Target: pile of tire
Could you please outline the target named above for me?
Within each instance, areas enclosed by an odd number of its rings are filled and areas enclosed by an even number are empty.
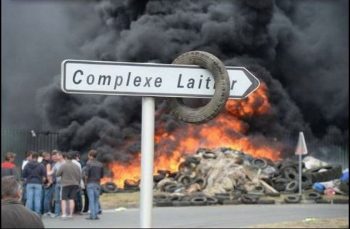
[[[298,174],[299,173],[298,168],[298,162],[293,160],[287,159],[286,159],[275,164],[276,173],[274,177],[272,177],[270,183],[277,191],[281,192],[292,193],[296,193],[298,190],[299,185]],[[307,189],[311,188],[313,183],[311,177],[311,175],[307,173],[303,173],[302,176],[302,187],[303,189]]]
[[[334,165],[336,166],[330,165],[326,165],[328,166],[322,166],[312,169],[305,171],[305,174],[308,174],[311,178],[312,183],[320,182],[324,182],[333,180],[338,179],[341,177],[342,173],[342,167],[339,165]]]

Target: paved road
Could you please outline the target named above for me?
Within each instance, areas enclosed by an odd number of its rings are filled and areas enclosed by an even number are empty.
[[[349,205],[345,204],[308,204],[288,205],[235,205],[217,206],[195,207],[162,207],[154,208],[153,213],[153,227],[162,228],[169,228],[218,227],[247,227],[259,224],[265,224],[286,221],[302,220],[308,217],[323,218],[348,218],[349,210]],[[123,211],[106,210],[100,217],[100,220],[93,221],[84,219],[88,215],[79,215],[72,219],[66,221],[59,219],[43,218],[44,223],[47,228],[72,228],[76,227],[85,228],[122,228],[139,227],[139,209],[127,209]]]

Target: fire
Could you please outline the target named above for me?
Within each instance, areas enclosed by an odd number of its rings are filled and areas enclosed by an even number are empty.
[[[209,122],[201,125],[184,124],[171,132],[166,132],[162,124],[156,127],[156,132],[155,141],[156,145],[154,167],[154,174],[159,170],[169,170],[171,173],[177,171],[179,165],[182,161],[184,155],[193,154],[200,148],[208,148],[213,149],[221,147],[227,147],[238,150],[256,157],[262,157],[277,160],[280,156],[279,150],[269,145],[263,145],[256,143],[250,137],[246,136],[249,126],[242,119],[251,117],[252,116],[268,114],[271,108],[267,94],[267,88],[265,84],[261,84],[259,88],[244,100],[229,100],[226,104],[226,110]],[[114,175],[112,180],[104,179],[103,182],[112,181],[116,183],[118,187],[124,187],[124,180],[129,179],[139,180],[140,176],[140,154],[137,155],[132,162],[126,165],[116,162],[109,165]]]

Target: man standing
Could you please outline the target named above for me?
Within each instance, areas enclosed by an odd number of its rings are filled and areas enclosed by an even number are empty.
[[[53,168],[52,169],[52,165],[51,154],[50,153],[45,151],[45,152],[42,153],[43,159],[41,163],[43,164],[46,170],[47,175],[46,179],[44,183],[43,190],[43,197],[42,201],[43,211],[42,211],[44,215],[50,215],[52,200],[53,193],[54,191],[54,187],[53,182],[52,175],[50,175]]]
[[[26,203],[26,207],[34,211],[40,215],[41,213],[41,202],[43,189],[42,191],[42,185],[46,178],[46,171],[43,165],[37,161],[38,159],[38,152],[37,154],[36,152],[32,154],[32,160],[25,165],[23,173],[23,178],[25,179],[26,185],[27,198]]]
[[[1,176],[13,176],[17,179],[19,179],[19,174],[16,168],[16,166],[14,162],[15,160],[16,154],[11,152],[7,152],[5,156],[5,158],[4,162],[1,163]]]
[[[54,188],[54,215],[51,216],[53,217],[57,217],[60,215],[61,211],[61,178],[60,176],[56,176],[56,174],[59,169],[65,162],[62,152],[61,152],[57,150],[53,150],[52,153],[52,159],[55,163],[52,170],[47,174],[53,176]]]
[[[83,179],[81,179],[80,184],[79,191],[78,189],[77,195],[75,199],[75,207],[74,212],[80,214],[81,214],[82,208],[82,190],[85,189]],[[80,172],[82,172],[82,168],[80,160],[80,153],[78,151],[74,151],[75,156],[72,162],[78,166],[80,170]]]
[[[32,156],[33,152],[31,151],[26,151],[25,154],[25,158],[22,163],[21,172],[21,176],[23,179],[23,174],[24,168],[27,163],[32,160]],[[22,202],[25,206],[26,202],[26,184],[24,180],[22,179],[23,183],[22,181],[23,188],[22,193]]]
[[[56,176],[61,176],[62,196],[62,219],[72,218],[72,217],[74,210],[74,200],[76,196],[78,191],[79,191],[80,181],[82,177],[80,169],[77,165],[72,162],[72,159],[74,159],[75,155],[74,153],[68,153],[66,162],[61,166],[57,172]],[[68,202],[69,210],[68,215],[67,213],[67,209],[66,208]]]
[[[100,180],[103,176],[103,167],[102,163],[96,160],[97,155],[97,151],[95,150],[90,150],[88,154],[89,161],[87,163],[85,171],[85,180],[87,185],[86,186],[87,191],[89,200],[90,215],[91,216],[85,219],[96,220],[100,218],[97,215],[100,209],[99,208],[99,199],[101,187],[100,186]]]
[[[1,228],[44,228],[43,222],[37,214],[33,212],[26,208],[22,205],[20,200],[22,195],[21,190],[21,185],[16,180],[13,176],[6,176],[2,178],[1,187]]]

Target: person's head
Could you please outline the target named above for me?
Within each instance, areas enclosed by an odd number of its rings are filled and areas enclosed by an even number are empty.
[[[49,152],[44,151],[42,154],[43,159],[48,161],[49,160],[51,159],[51,156]]]
[[[76,158],[76,152],[74,151],[69,151],[66,156],[68,160],[72,160]]]
[[[32,158],[32,153],[34,152],[30,151],[26,151],[25,156],[26,160],[30,161]]]
[[[62,152],[62,160],[67,160],[67,152]]]
[[[94,159],[96,159],[97,155],[97,151],[95,150],[91,150],[88,152],[88,156],[89,160]]]
[[[51,153],[51,159],[55,162],[58,160],[57,155],[58,151],[57,150],[53,150]]]
[[[57,150],[53,150],[52,155],[55,155],[53,156],[56,160],[57,161],[61,161],[65,158],[63,158],[63,153],[61,151]]]
[[[12,162],[16,161],[15,160],[16,154],[12,152],[7,152],[5,156],[5,161]]]
[[[38,161],[39,153],[37,152],[33,152],[32,155],[32,161]]]
[[[1,198],[2,200],[7,199],[13,199],[20,200],[22,195],[22,190],[21,185],[16,179],[14,176],[4,176],[3,178],[2,176],[1,191],[2,191]]]
[[[80,161],[80,152],[79,151],[75,151],[75,159],[78,161]]]

